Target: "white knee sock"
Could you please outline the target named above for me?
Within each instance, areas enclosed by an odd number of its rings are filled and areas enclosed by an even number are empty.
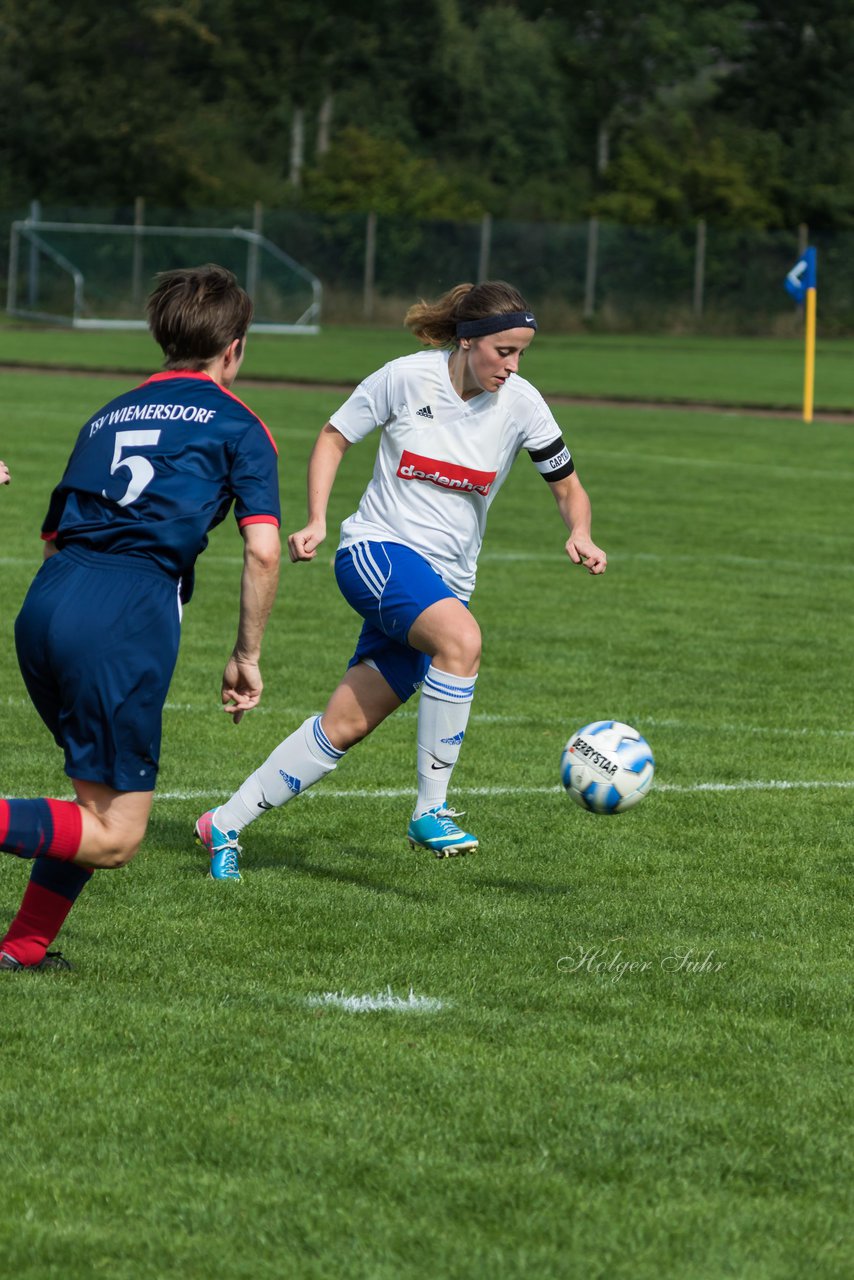
[[[213,822],[221,830],[238,832],[268,809],[279,807],[308,788],[336,767],[344,753],[333,746],[321,728],[321,715],[309,718],[293,733],[276,747],[264,764],[245,780],[235,794],[214,812]]]
[[[451,775],[463,741],[473,698],[476,676],[462,677],[440,671],[431,664],[427,672],[420,695],[417,732],[417,757],[418,791],[414,816],[418,817],[428,810],[445,804]]]

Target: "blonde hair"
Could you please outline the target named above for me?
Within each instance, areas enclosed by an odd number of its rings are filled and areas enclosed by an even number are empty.
[[[421,342],[434,347],[450,347],[458,345],[456,326],[460,321],[480,319],[491,316],[528,311],[528,303],[514,287],[503,281],[487,281],[479,284],[463,283],[452,288],[433,303],[421,300],[408,309],[403,323]]]

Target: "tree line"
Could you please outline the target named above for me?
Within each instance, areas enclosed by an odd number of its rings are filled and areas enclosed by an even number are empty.
[[[854,60],[854,12],[850,0],[704,0],[560,0],[552,5],[520,0],[138,0],[106,7],[101,0],[0,0],[0,208],[21,209],[32,199],[78,206],[126,205],[143,196],[148,206],[174,210],[263,205],[329,213],[362,212],[418,218],[476,219],[486,212],[503,219],[573,221],[593,215],[632,224],[683,226],[700,218],[724,227],[854,226],[854,110],[848,85]]]

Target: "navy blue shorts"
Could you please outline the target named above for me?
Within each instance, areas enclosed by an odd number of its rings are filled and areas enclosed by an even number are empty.
[[[65,770],[70,778],[106,784],[118,791],[151,791],[155,786],[160,750],[162,711],[177,658],[180,636],[178,584],[154,567],[130,558],[67,548],[42,563],[14,625],[19,665],[32,702],[65,754]]]
[[[335,573],[339,588],[347,601],[365,620],[350,667],[362,661],[370,661],[403,702],[419,689],[430,664],[430,657],[407,644],[408,631],[422,611],[441,599],[459,599],[424,558],[410,548],[396,542],[362,542],[340,549],[335,557]]]

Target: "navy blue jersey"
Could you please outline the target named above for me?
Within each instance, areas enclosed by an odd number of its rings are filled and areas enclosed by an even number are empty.
[[[54,490],[41,535],[58,545],[147,559],[185,584],[182,596],[189,599],[194,562],[206,545],[208,532],[225,518],[233,503],[238,525],[260,522],[280,524],[276,445],[262,421],[234,395],[203,372],[178,371],[157,374],[96,412],[81,430],[59,486]]]

